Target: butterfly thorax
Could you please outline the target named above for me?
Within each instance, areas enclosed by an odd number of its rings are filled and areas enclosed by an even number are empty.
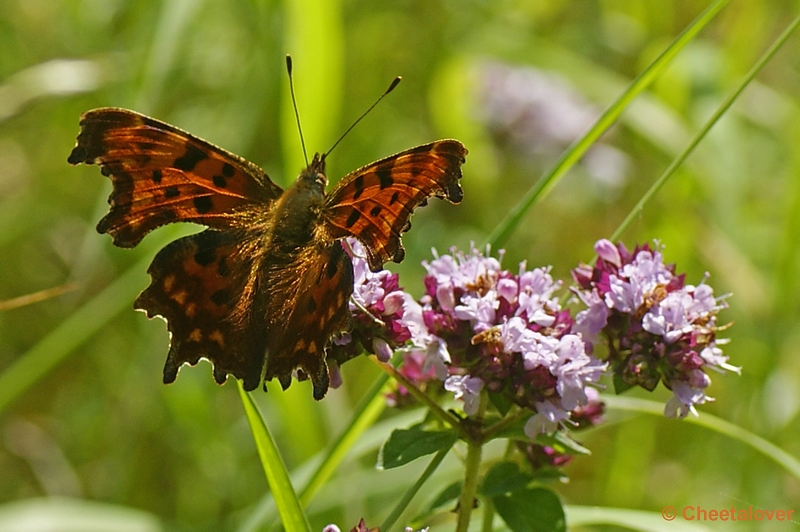
[[[324,158],[317,154],[310,165],[301,172],[294,184],[285,191],[278,200],[273,211],[273,218],[268,237],[275,251],[279,250],[289,254],[310,242],[315,236],[316,230],[321,220],[321,213],[325,200],[325,188],[327,184],[327,179],[324,173]]]

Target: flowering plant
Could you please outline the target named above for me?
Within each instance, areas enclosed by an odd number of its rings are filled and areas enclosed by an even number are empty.
[[[395,467],[419,456],[449,449],[458,438],[477,448],[500,434],[514,442],[521,461],[508,458],[491,469],[522,479],[519,492],[496,494],[491,502],[507,523],[516,519],[514,503],[533,496],[527,481],[561,475],[558,468],[585,450],[571,438],[572,431],[602,422],[601,377],[610,370],[617,394],[637,385],[651,392],[661,380],[674,394],[664,409],[668,417],[684,417],[698,405],[711,400],[704,392],[711,382],[706,370],[740,370],[729,364],[720,347],[725,341],[717,338],[717,313],[727,305],[704,280],[698,286],[686,284],[684,275],[675,273],[675,266],[664,264],[662,246],[642,245],[630,251],[623,245],[600,239],[594,247],[598,257],[594,266],[581,265],[573,270],[572,302],[580,308],[574,316],[558,299],[564,283],[554,280],[548,267],[529,269],[524,261],[514,273],[501,267],[502,250],[496,258],[473,247],[468,253],[454,249],[425,262],[424,294],[418,301],[400,287],[397,274],[369,271],[362,246],[356,240],[349,240],[356,280],[351,310],[356,324],[352,332],[339,338],[329,353],[333,366],[365,348],[387,363],[393,350],[398,353],[397,369],[386,366],[400,384],[387,397],[392,406],[403,407],[420,398],[439,419],[438,425],[417,426],[384,444],[382,459],[384,467]],[[450,433],[415,454],[402,445],[415,438],[431,440]],[[462,405],[455,417],[438,405],[449,394]],[[466,522],[475,495],[462,492],[459,506]],[[556,522],[564,517],[556,496],[549,499],[556,508]],[[395,449],[401,449],[405,459],[393,461]],[[489,473],[481,489],[492,479]]]

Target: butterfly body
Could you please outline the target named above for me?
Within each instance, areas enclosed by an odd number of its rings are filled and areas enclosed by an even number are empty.
[[[348,301],[353,291],[353,265],[340,240],[352,236],[364,243],[371,269],[378,271],[387,260],[401,261],[404,254],[400,238],[415,207],[432,197],[443,197],[456,204],[461,200],[460,178],[466,150],[458,141],[444,140],[413,148],[349,173],[326,195],[325,155],[319,153],[286,191],[276,186],[258,166],[163,122],[124,109],[102,108],[85,113],[81,119],[81,131],[68,162],[100,165],[102,172],[113,181],[109,212],[98,224],[98,232],[111,234],[116,245],[132,248],[152,229],[170,222],[187,221],[208,226],[206,230],[170,243],[156,255],[148,271],[153,281],[133,305],[151,316],[165,317],[171,336],[171,346],[164,369],[164,382],[173,382],[182,364],[194,365],[203,357],[213,362],[215,380],[222,384],[230,373],[243,381],[244,389],[252,390],[265,381],[276,377],[285,389],[295,373],[312,381],[315,399],[322,399],[330,385],[325,350],[331,337],[349,328]]]

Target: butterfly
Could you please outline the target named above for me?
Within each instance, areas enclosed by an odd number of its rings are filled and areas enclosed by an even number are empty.
[[[222,385],[230,374],[241,380],[247,391],[276,377],[285,390],[291,383],[293,373],[312,382],[314,399],[324,398],[330,384],[325,350],[334,335],[348,330],[350,317],[348,302],[353,291],[353,265],[341,240],[351,236],[363,243],[371,270],[378,271],[389,259],[399,263],[405,257],[400,235],[410,227],[409,219],[415,208],[434,196],[459,204],[463,195],[459,181],[467,150],[458,140],[442,140],[418,146],[367,165],[346,175],[326,194],[325,155],[317,153],[291,186],[283,191],[257,165],[164,122],[121,108],[100,108],[83,113],[80,120],[80,134],[67,162],[99,165],[102,174],[111,179],[110,210],[97,225],[98,233],[108,233],[117,247],[133,248],[153,229],[174,222],[191,222],[207,226],[202,232],[176,240],[158,252],[148,270],[152,282],[137,298],[133,307],[165,319],[172,339],[163,373],[164,383],[172,383],[183,364],[195,365],[202,357],[211,361],[215,380]]]

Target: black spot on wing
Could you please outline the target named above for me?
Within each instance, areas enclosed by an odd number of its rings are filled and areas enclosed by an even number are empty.
[[[180,193],[177,187],[173,186],[168,186],[164,191],[164,196],[167,198],[172,198],[176,197],[180,195]]]
[[[210,297],[211,301],[218,306],[221,306],[225,304],[230,301],[230,294],[227,289],[219,289],[213,293]]]
[[[333,256],[328,263],[326,269],[326,275],[328,279],[332,278],[337,274],[338,268],[337,262]]]
[[[358,199],[362,194],[364,190],[364,175],[360,175],[354,180],[354,184],[356,191],[353,197],[354,200]]]
[[[225,188],[227,184],[227,181],[225,177],[221,175],[215,175],[212,180],[213,180],[214,185],[220,188]]]
[[[234,175],[235,171],[234,167],[231,164],[227,162],[223,164],[222,171],[223,176],[227,177],[231,177]]]
[[[208,248],[206,249],[201,249],[196,252],[194,256],[194,259],[197,264],[204,267],[212,263],[216,260],[216,251],[212,248]]]
[[[382,210],[380,206],[374,206],[370,211],[370,215],[374,217],[379,215],[381,211]]]
[[[196,210],[199,214],[204,214],[212,210],[213,206],[213,202],[210,196],[202,196],[194,198],[193,202]]]
[[[345,224],[347,228],[351,228],[358,220],[361,216],[361,214],[358,210],[354,209],[348,217],[345,223]]]
[[[382,166],[384,167],[377,168],[375,172],[379,180],[380,188],[382,190],[392,185],[394,181],[391,175],[392,171],[392,166]]]
[[[157,184],[161,182],[163,175],[161,170],[154,170],[152,173],[152,181]]]
[[[223,277],[226,276],[229,271],[228,265],[227,264],[227,260],[226,256],[223,255],[220,259],[218,263],[218,274]]]
[[[187,172],[192,171],[200,161],[208,158],[208,155],[198,148],[190,144],[187,144],[185,153],[174,161],[175,168]]]

